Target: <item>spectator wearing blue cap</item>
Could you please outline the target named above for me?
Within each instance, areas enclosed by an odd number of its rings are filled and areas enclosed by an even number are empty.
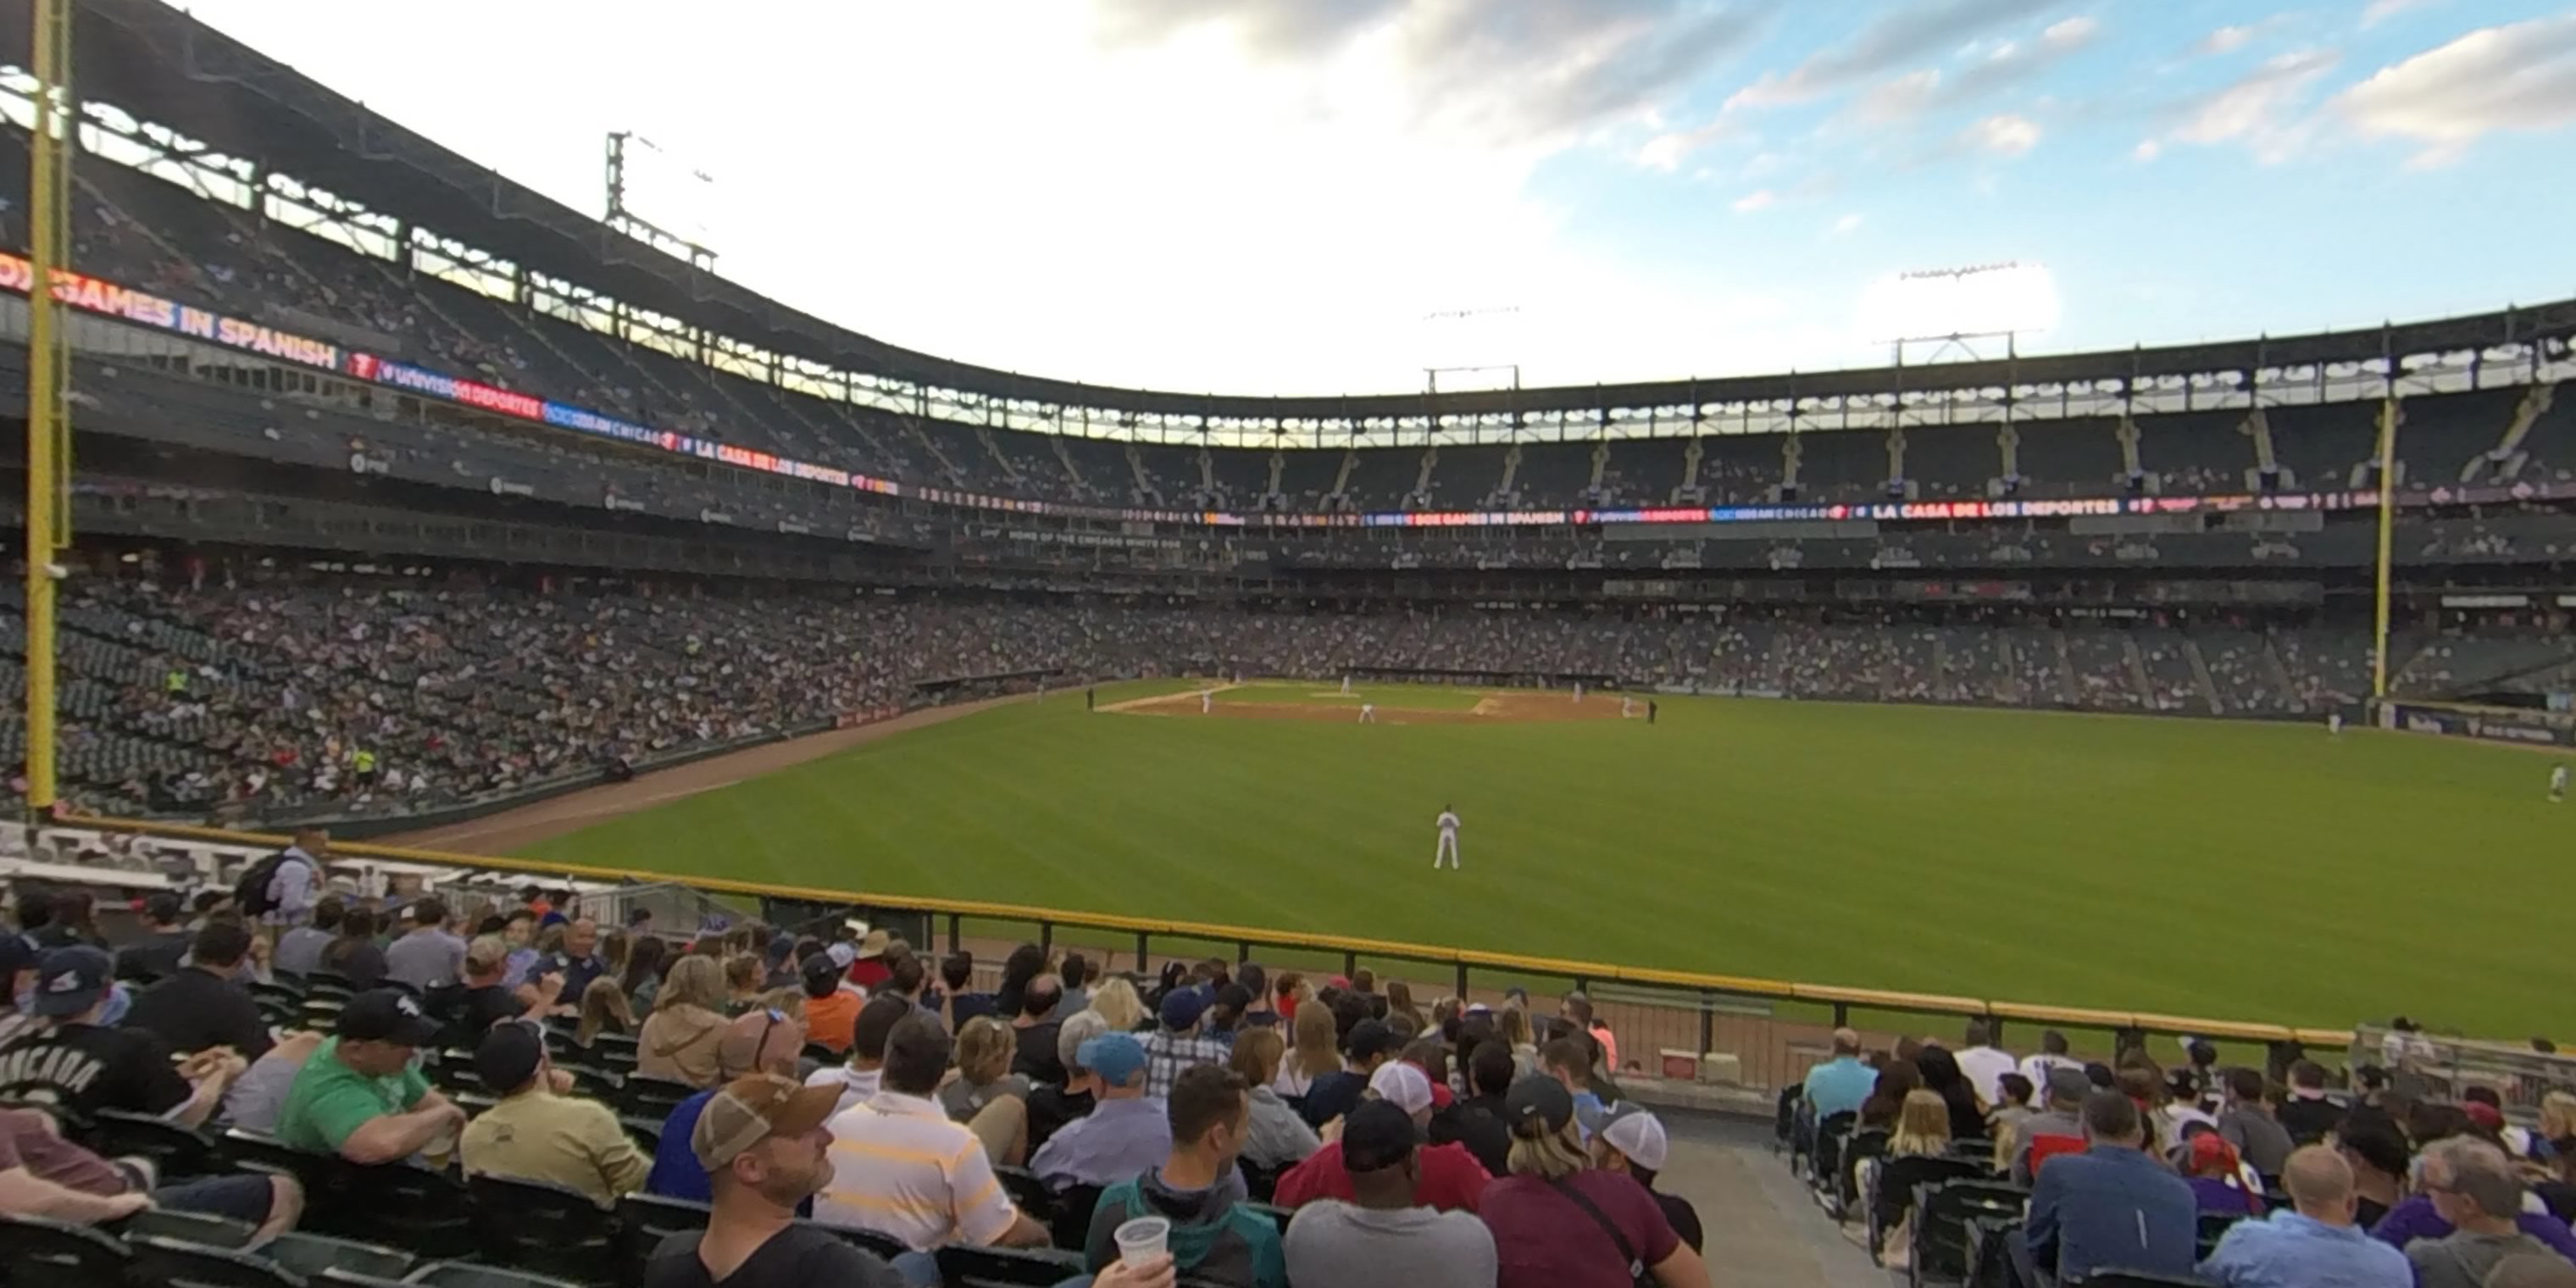
[[[1203,1064],[1227,1064],[1231,1052],[1226,1042],[1199,1030],[1210,1001],[1208,992],[1198,986],[1172,989],[1160,1004],[1160,1026],[1147,1036],[1144,1047],[1149,1059],[1147,1095],[1158,1098],[1168,1097],[1174,1081],[1184,1069]]]
[[[1090,1093],[1096,1102],[1090,1113],[1061,1127],[1031,1159],[1031,1170],[1057,1190],[1076,1185],[1107,1186],[1133,1178],[1162,1163],[1171,1151],[1171,1134],[1163,1102],[1147,1095],[1148,1058],[1144,1046],[1129,1034],[1107,1033],[1083,1041],[1075,1052],[1076,1066],[1070,1069],[1068,1087]]]
[[[246,1065],[241,1057],[219,1047],[174,1067],[167,1042],[147,1029],[114,1027],[109,1021],[116,1002],[112,987],[113,960],[105,950],[82,944],[48,950],[40,956],[32,1003],[33,1023],[0,1049],[0,1099],[58,1104],[84,1116],[108,1109],[160,1116],[190,1128],[203,1124],[221,1103],[225,1090]]]

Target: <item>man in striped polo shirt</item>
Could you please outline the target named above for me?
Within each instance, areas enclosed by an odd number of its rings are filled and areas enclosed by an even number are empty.
[[[1001,1187],[982,1142],[966,1126],[954,1123],[933,1098],[950,1062],[951,1038],[933,1017],[915,1013],[898,1022],[887,1037],[879,1091],[830,1119],[832,1181],[815,1200],[814,1217],[823,1223],[868,1229],[900,1239],[913,1250],[927,1251],[945,1244],[1046,1246],[1051,1232],[1019,1211]]]

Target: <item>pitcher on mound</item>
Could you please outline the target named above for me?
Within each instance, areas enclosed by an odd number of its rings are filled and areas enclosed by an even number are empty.
[[[1446,804],[1436,820],[1438,835],[1434,864],[1435,869],[1441,868],[1444,860],[1450,869],[1459,869],[1458,833],[1460,820],[1451,807]]]

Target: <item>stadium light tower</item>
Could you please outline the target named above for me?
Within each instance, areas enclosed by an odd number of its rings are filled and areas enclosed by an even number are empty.
[[[1955,356],[1979,361],[1978,342],[2002,339],[2007,359],[2016,356],[2018,335],[2046,330],[2056,322],[2056,294],[2047,270],[2038,264],[2000,263],[1904,272],[1875,284],[1863,295],[1863,319],[1871,340],[1892,346],[1894,366],[1903,368],[1910,346],[1934,344],[1931,362]]]
[[[1450,379],[1452,393],[1468,389],[1504,389],[1516,394],[1521,389],[1521,366],[1512,354],[1517,348],[1517,329],[1523,314],[1517,304],[1442,310],[1428,313],[1419,318],[1423,333],[1425,393],[1433,398],[1440,394],[1443,377]]]
[[[676,158],[649,139],[630,131],[613,131],[606,135],[605,178],[606,205],[605,224],[650,245],[688,260],[699,269],[712,271],[717,253],[699,242],[667,230],[636,212],[630,203],[633,172],[643,158],[629,155],[630,149],[639,149],[676,166]],[[714,180],[706,172],[691,168],[685,170],[685,181],[711,189]]]
[[[56,270],[69,267],[69,160],[79,126],[71,104],[72,0],[36,0],[33,8],[33,114],[30,149],[30,231],[28,465],[25,544],[27,618],[25,691],[27,810],[37,816],[57,804],[57,714],[55,684],[55,604],[60,555],[70,546],[70,428],[68,412],[69,351],[49,284]]]

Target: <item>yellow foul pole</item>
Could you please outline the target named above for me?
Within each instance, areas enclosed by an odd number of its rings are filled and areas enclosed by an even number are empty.
[[[26,692],[28,808],[48,811],[56,803],[55,580],[51,570],[70,543],[70,431],[67,396],[70,368],[59,312],[48,286],[54,273],[69,266],[69,157],[77,124],[71,111],[71,0],[38,0],[33,4],[34,120],[31,132],[29,345],[28,482],[26,513]]]
[[[2378,520],[2375,586],[2375,622],[2373,642],[2373,701],[2384,700],[2387,688],[2387,666],[2391,609],[2391,565],[2393,540],[2394,500],[2397,487],[2394,471],[2396,438],[2403,411],[2393,393],[2384,396],[2379,415]]]

